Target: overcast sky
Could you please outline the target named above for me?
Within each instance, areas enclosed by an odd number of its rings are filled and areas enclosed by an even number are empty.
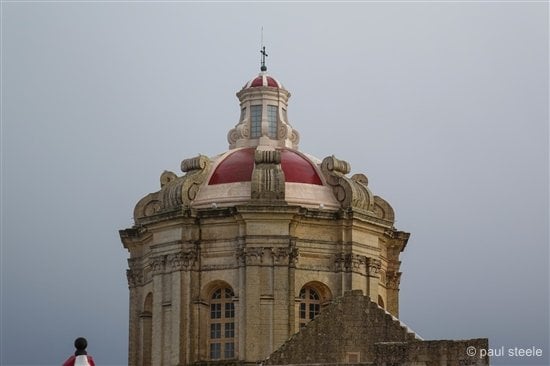
[[[543,358],[493,358],[492,364],[549,364],[548,107],[548,4],[544,2],[509,2],[275,3],[102,3],[92,2],[2,3],[2,99],[1,364],[58,365],[74,351],[72,343],[77,336],[87,336],[90,352],[101,366],[126,364],[128,323],[127,254],[119,240],[118,230],[132,226],[133,207],[141,197],[158,189],[162,170],[178,171],[181,160],[201,153],[211,156],[227,150],[226,132],[236,124],[240,113],[235,93],[259,71],[260,30],[263,25],[269,72],[280,80],[292,94],[288,118],[301,135],[300,149],[321,159],[332,154],[351,163],[352,173],[366,173],[372,192],[385,198],[395,209],[398,229],[412,233],[402,259],[400,318],[425,339],[461,339],[489,337],[491,347],[542,347]]]

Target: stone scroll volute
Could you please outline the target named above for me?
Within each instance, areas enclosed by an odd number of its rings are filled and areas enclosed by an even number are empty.
[[[368,187],[368,180],[366,176],[362,174],[356,174],[350,178],[346,176],[351,170],[350,164],[346,161],[340,160],[333,156],[325,158],[321,164],[321,169],[328,184],[332,187],[334,196],[340,203],[342,208],[358,208],[366,210],[371,210],[373,206],[374,200],[373,196]]]

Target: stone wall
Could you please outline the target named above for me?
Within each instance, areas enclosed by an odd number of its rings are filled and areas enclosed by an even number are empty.
[[[424,341],[393,316],[378,306],[360,291],[352,291],[337,299],[329,306],[319,316],[291,338],[262,363],[268,365],[311,364],[367,364],[383,366],[442,365],[488,365],[488,359],[467,356],[466,347],[487,348],[488,344],[487,339],[480,339],[460,341]]]

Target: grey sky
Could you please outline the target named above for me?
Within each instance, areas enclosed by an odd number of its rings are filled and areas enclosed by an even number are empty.
[[[60,364],[72,351],[73,338],[84,334],[99,365],[126,364],[128,295],[125,273],[127,256],[118,238],[118,229],[132,226],[132,209],[139,198],[158,189],[162,170],[179,171],[180,160],[202,153],[211,156],[227,150],[226,132],[236,124],[240,110],[234,93],[258,72],[260,29],[263,25],[269,71],[290,90],[289,120],[301,134],[301,150],[321,158],[332,154],[351,163],[353,173],[366,173],[372,191],[388,200],[396,210],[397,227],[412,234],[402,260],[401,319],[425,339],[442,339],[488,337],[492,347],[543,347],[544,358],[492,358],[492,364],[549,364],[548,149],[548,3],[452,2],[250,4],[148,3],[2,2],[2,111],[1,364]]]

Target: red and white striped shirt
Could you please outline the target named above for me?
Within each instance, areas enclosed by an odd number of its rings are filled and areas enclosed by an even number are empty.
[[[80,355],[76,356],[74,355],[67,359],[63,365],[64,366],[96,366],[92,357],[88,355]]]

